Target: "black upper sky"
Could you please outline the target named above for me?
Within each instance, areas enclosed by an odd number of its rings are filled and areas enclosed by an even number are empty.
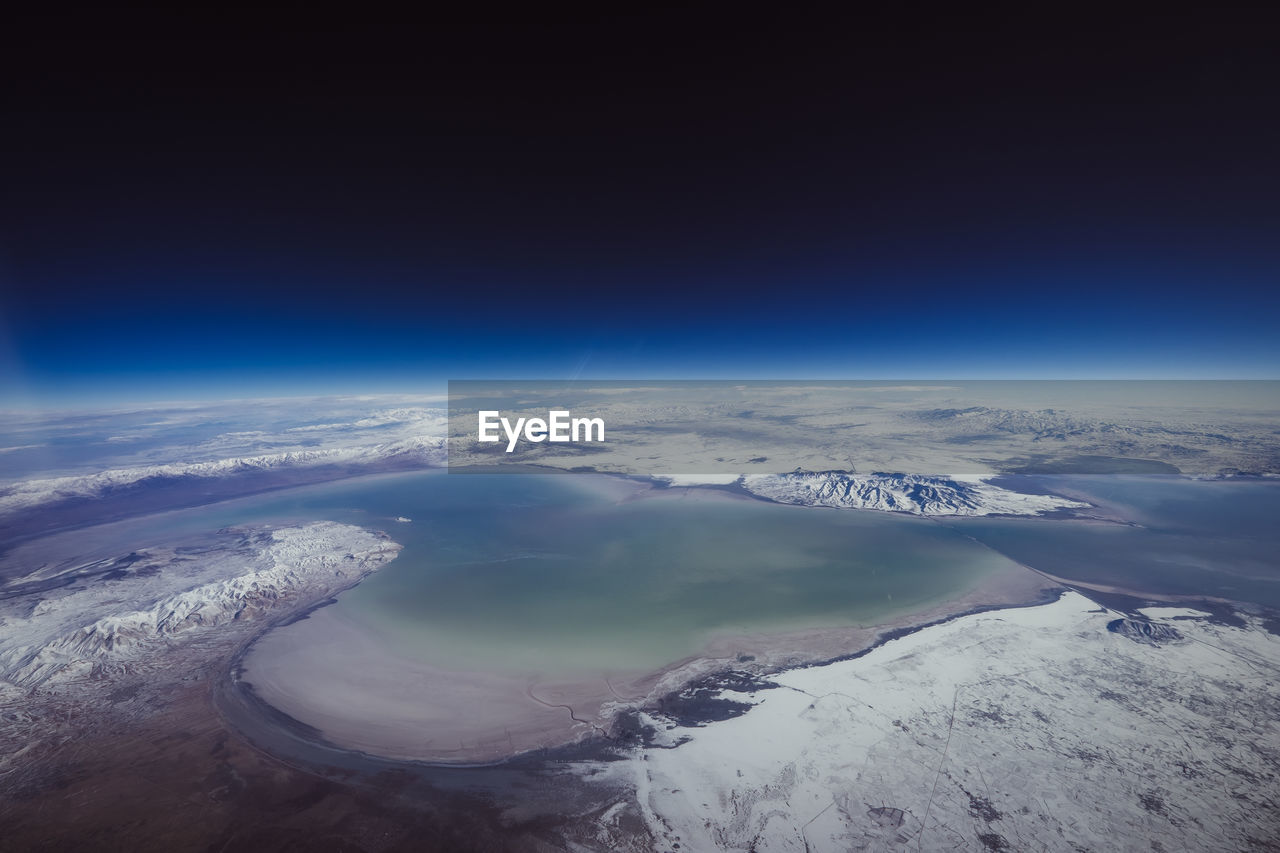
[[[0,268],[11,348],[30,378],[152,369],[159,360],[209,370],[351,362],[456,361],[460,371],[480,367],[469,347],[534,346],[540,334],[586,329],[602,365],[628,347],[665,371],[673,360],[716,367],[714,348],[750,355],[739,339],[775,336],[781,358],[808,365],[806,340],[860,328],[882,348],[888,328],[954,341],[964,327],[1025,347],[1028,324],[1060,328],[1062,341],[1095,335],[1120,359],[1134,336],[1156,348],[1199,324],[1234,352],[1214,363],[1273,366],[1280,187],[1280,52],[1265,18],[1112,20],[821,17],[525,16],[430,17],[420,22],[324,17],[299,8],[237,17],[114,12],[27,19],[6,36]],[[134,331],[105,350],[86,348],[84,336],[125,323]],[[546,346],[548,370],[578,359],[570,350]],[[820,352],[855,363],[867,353],[828,346]],[[1212,357],[1205,348],[1179,351],[1189,362]],[[983,365],[1002,356],[977,348]]]

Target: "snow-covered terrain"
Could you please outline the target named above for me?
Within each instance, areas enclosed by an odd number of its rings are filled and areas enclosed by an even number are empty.
[[[695,382],[582,382],[568,385],[529,383],[479,383],[473,399],[478,410],[496,398],[521,401],[506,415],[543,416],[571,394],[575,411],[602,418],[608,426],[608,440],[592,447],[530,443],[511,454],[486,452],[474,439],[475,417],[460,417],[470,404],[455,386],[449,465],[531,464],[677,479],[689,476],[776,474],[797,470],[816,471],[993,474],[1158,474],[1208,476],[1261,475],[1280,471],[1280,436],[1274,428],[1280,413],[1280,382],[955,382],[939,384],[876,382],[777,383]]]
[[[188,478],[217,478],[255,472],[276,471],[330,465],[365,465],[397,459],[421,467],[442,465],[446,462],[443,438],[414,438],[396,442],[321,449],[302,449],[277,453],[200,462],[181,462],[108,470],[88,474],[25,480],[0,489],[0,513],[66,500],[104,497],[115,490],[142,485],[151,485]]]
[[[440,397],[399,395],[177,404],[114,411],[0,412],[0,534],[25,536],[31,529],[80,525],[158,509],[158,491],[172,488],[187,505],[275,488],[356,475],[444,465],[531,464],[665,479],[674,485],[728,483],[745,474],[753,490],[811,501],[788,471],[901,472],[906,475],[960,472],[974,477],[887,482],[882,475],[850,473],[849,487],[834,482],[819,503],[945,514],[1003,513],[1034,514],[1054,508],[1043,499],[1023,498],[976,479],[1004,473],[1179,473],[1207,477],[1274,474],[1280,459],[1280,438],[1275,431],[1277,383],[1263,384],[1239,399],[1222,400],[1215,383],[1169,389],[1156,384],[991,383],[909,386],[876,383],[806,387],[783,382],[773,386],[625,384],[574,388],[575,406],[609,423],[609,440],[586,448],[540,443],[514,455],[485,453],[467,436],[475,421],[458,415],[451,422]],[[564,404],[555,391],[514,388],[512,396],[537,407]]]
[[[12,689],[27,690],[67,679],[160,669],[172,664],[171,652],[231,622],[248,623],[260,615],[285,613],[293,606],[309,604],[351,584],[396,556],[401,546],[380,535],[349,525],[318,521],[298,527],[225,531],[199,547],[147,550],[78,567],[52,576],[39,572],[13,581],[0,588],[0,678]]]
[[[55,506],[83,506],[93,515],[96,498],[146,495],[190,485],[194,494],[216,487],[220,498],[234,497],[239,482],[245,491],[371,472],[444,466],[446,413],[432,398],[375,397],[244,401],[164,406],[134,410],[36,413],[0,412],[0,444],[10,444],[0,476],[0,514],[22,531],[26,522],[13,520],[20,513],[41,524],[49,518],[33,516]],[[82,515],[68,520],[78,525],[90,520]],[[126,511],[156,510],[134,506]]]
[[[838,471],[751,475],[742,478],[742,485],[753,494],[782,503],[799,505],[881,510],[922,515],[978,516],[993,515],[1036,515],[1061,509],[1089,507],[1089,504],[1056,496],[1025,494],[998,487],[978,477],[939,477],[908,474],[875,474],[861,475]]]
[[[719,696],[747,704],[742,715],[698,725],[652,714],[641,716],[656,738],[619,765],[582,765],[583,773],[631,781],[657,850],[711,851],[982,850],[1144,850],[1155,851],[1271,849],[1280,835],[1280,640],[1247,616],[1245,628],[1217,625],[1205,615],[1181,612],[1168,642],[1138,642],[1107,627],[1121,617],[1072,591],[1053,604],[970,615],[889,642],[856,659],[783,672],[765,683],[747,678]]]

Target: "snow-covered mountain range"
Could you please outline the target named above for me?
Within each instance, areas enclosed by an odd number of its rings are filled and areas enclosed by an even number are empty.
[[[25,691],[42,684],[106,673],[167,667],[174,647],[189,645],[231,622],[242,623],[317,601],[351,584],[395,557],[401,547],[382,535],[352,526],[327,521],[292,527],[225,531],[201,548],[153,549],[81,566],[52,577],[42,572],[9,582],[0,591],[0,680]]]
[[[1026,494],[999,487],[979,477],[941,476],[879,473],[862,475],[839,471],[749,475],[742,478],[742,486],[755,495],[785,504],[877,510],[925,515],[974,516],[998,515],[1036,515],[1061,509],[1084,508],[1089,504],[1057,496]]]
[[[69,525],[81,525],[274,488],[361,474],[445,465],[445,410],[427,400],[393,397],[236,401],[99,412],[0,413],[0,474],[0,537]]]
[[[402,463],[406,467],[442,466],[445,462],[444,438],[416,437],[392,442],[314,449],[301,449],[274,453],[196,462],[180,462],[111,469],[86,474],[24,480],[0,489],[0,513],[68,500],[104,497],[128,488],[176,482],[185,479],[214,479],[254,473],[275,472],[343,465],[371,466],[380,463]]]

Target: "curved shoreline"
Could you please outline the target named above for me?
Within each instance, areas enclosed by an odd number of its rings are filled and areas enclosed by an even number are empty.
[[[970,614],[1005,608],[1035,606],[1056,599],[1064,588],[1038,575],[1019,568],[998,572],[960,596],[868,626],[843,626],[775,634],[726,635],[712,640],[700,652],[646,673],[607,673],[570,682],[539,683],[536,678],[506,679],[486,701],[508,703],[504,710],[520,721],[506,733],[499,729],[486,738],[464,733],[460,739],[473,738],[470,745],[451,746],[459,731],[451,729],[448,748],[432,748],[423,738],[423,729],[432,725],[426,716],[394,729],[390,739],[379,740],[360,730],[365,721],[349,716],[328,730],[321,719],[298,720],[266,699],[245,676],[245,657],[272,630],[321,613],[326,601],[265,627],[236,651],[215,688],[221,695],[216,702],[230,723],[250,740],[272,743],[290,753],[309,755],[308,761],[331,762],[338,754],[355,761],[453,770],[537,765],[569,755],[603,757],[617,742],[621,722],[634,712],[669,704],[671,697],[735,670],[759,679],[791,669],[857,657],[894,638]],[[336,620],[328,620],[321,632],[327,636],[335,630]],[[423,672],[398,673],[408,681]],[[489,676],[483,673],[474,677],[482,684]],[[457,692],[464,693],[475,688],[474,682]]]
[[[484,738],[447,730],[448,747],[431,744],[423,735],[440,740],[428,719],[416,719],[402,725],[403,738],[371,740],[360,733],[343,738],[343,732],[329,733],[323,722],[304,715],[302,720],[292,716],[254,689],[252,679],[243,679],[245,656],[258,643],[276,628],[300,622],[320,612],[330,599],[265,627],[237,651],[228,671],[234,675],[229,686],[241,694],[238,727],[269,740],[271,727],[287,730],[290,741],[307,743],[329,754],[357,756],[380,764],[387,762],[449,769],[504,767],[532,756],[538,760],[567,749],[607,750],[618,733],[621,719],[635,710],[656,708],[685,689],[732,670],[746,671],[757,678],[791,669],[856,658],[890,640],[970,614],[1013,607],[1038,606],[1067,589],[1093,590],[1095,594],[1120,592],[1149,601],[1172,600],[1169,596],[1101,588],[1046,573],[1020,563],[1026,574],[1019,590],[993,588],[990,578],[962,595],[869,626],[848,626],[781,634],[761,634],[716,637],[697,653],[644,673],[603,673],[571,683],[552,682],[552,691],[537,677],[510,679],[496,705],[506,701],[521,725],[530,724],[532,733],[522,737],[492,732],[485,745]],[[637,492],[623,501],[640,497],[682,497],[690,495],[777,503],[758,495],[717,486],[670,486],[624,475],[605,475],[605,479],[637,486]],[[465,690],[455,700],[454,717],[469,717]],[[366,722],[351,714],[342,723],[348,736]],[[1007,559],[1014,559],[968,535],[966,537]],[[526,711],[513,707],[517,701],[537,706]],[[453,681],[458,673],[441,676],[441,681]],[[945,524],[946,518],[930,518]]]

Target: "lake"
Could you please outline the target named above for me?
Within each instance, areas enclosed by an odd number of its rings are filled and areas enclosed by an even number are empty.
[[[1128,525],[1067,519],[962,518],[949,523],[1016,560],[1064,579],[1125,589],[1154,596],[1216,597],[1280,609],[1280,482],[1273,480],[1196,480],[1179,477],[1096,475],[1009,478],[1005,484],[1058,492],[1086,500],[1133,523]]]
[[[380,527],[405,546],[398,559],[340,597],[333,610],[375,634],[402,655],[460,668],[478,667],[552,672],[580,669],[654,669],[693,654],[716,635],[784,632],[819,627],[877,623],[958,596],[1010,562],[955,531],[918,517],[782,506],[710,490],[656,489],[615,478],[591,475],[454,475],[432,473],[381,477],[297,490],[236,508],[255,521],[322,518]]]

